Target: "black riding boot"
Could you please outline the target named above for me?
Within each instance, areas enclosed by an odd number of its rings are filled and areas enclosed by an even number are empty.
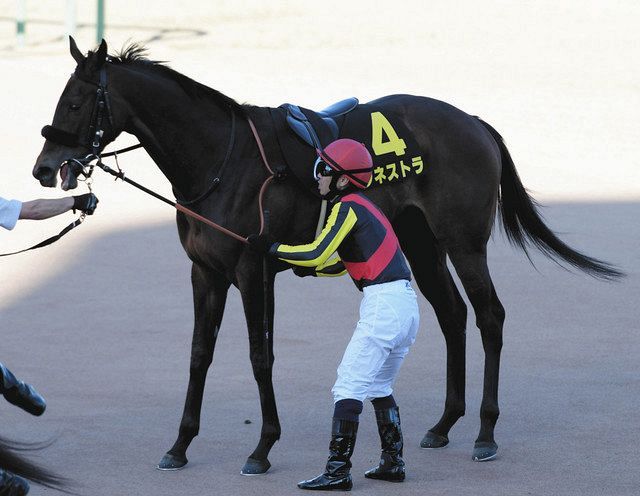
[[[312,479],[304,481],[298,483],[298,487],[302,489],[315,490],[338,490],[349,491],[352,487],[352,479],[350,473],[351,464],[350,459],[353,453],[358,426],[358,422],[348,420],[334,419],[332,429],[332,437],[329,448],[330,454],[325,469],[324,473]]]
[[[4,471],[0,468],[0,496],[24,496],[28,494],[30,487],[26,480],[9,472]]]
[[[402,458],[403,444],[403,440],[400,421],[399,410],[397,406],[389,409],[375,411],[381,443],[382,451],[379,466],[370,470],[365,473],[365,477],[369,478],[395,482],[402,482],[405,478],[404,462]]]
[[[46,407],[46,403],[43,397],[38,394],[32,386],[22,381],[18,380],[15,376],[7,367],[0,363],[0,395],[4,395],[7,401],[34,415],[42,415]]]

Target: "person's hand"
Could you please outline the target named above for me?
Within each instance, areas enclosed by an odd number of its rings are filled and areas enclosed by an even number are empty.
[[[253,234],[248,237],[247,240],[252,251],[257,253],[266,255],[274,243],[273,239],[269,236],[264,234]]]
[[[99,201],[97,197],[92,193],[89,193],[73,197],[74,201],[73,209],[75,214],[75,210],[80,210],[88,215],[92,215],[96,208]]]
[[[292,270],[293,270],[294,274],[299,277],[314,276],[316,275],[316,271],[315,267],[294,266]]]

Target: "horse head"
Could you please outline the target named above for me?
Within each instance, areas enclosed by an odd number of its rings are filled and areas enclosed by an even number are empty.
[[[96,51],[84,56],[78,48],[74,39],[70,36],[70,52],[77,65],[59,99],[54,115],[52,125],[44,127],[42,132],[46,140],[33,169],[33,176],[40,181],[41,186],[55,187],[57,183],[57,175],[60,171],[62,190],[74,189],[77,185],[77,175],[82,169],[82,165],[99,155],[103,148],[110,142],[114,140],[123,129],[126,116],[120,111],[116,117],[111,112],[111,101],[118,98],[107,91],[107,70],[109,59],[107,55],[107,45],[104,39]]]

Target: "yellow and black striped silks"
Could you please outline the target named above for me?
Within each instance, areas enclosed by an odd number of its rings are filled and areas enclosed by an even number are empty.
[[[379,209],[360,193],[349,193],[333,206],[325,227],[316,240],[309,244],[293,246],[275,243],[269,253],[288,263],[314,270],[305,270],[300,272],[306,275],[325,276],[341,275],[346,269],[360,291],[367,286],[389,282],[401,279],[410,280],[411,275],[390,222]]]
[[[330,257],[325,263],[315,268],[315,277],[336,277],[341,276],[347,273],[346,268],[339,255],[335,252],[334,256]]]
[[[309,244],[292,246],[284,244],[277,245],[274,255],[288,263],[306,267],[316,267],[323,269],[323,275],[332,275],[326,271],[340,261],[330,257],[336,252],[338,247],[356,223],[357,217],[353,209],[348,205],[342,202],[338,202],[333,206],[324,228],[316,240]]]

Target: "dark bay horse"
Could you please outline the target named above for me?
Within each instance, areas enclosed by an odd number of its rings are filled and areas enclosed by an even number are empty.
[[[445,263],[448,255],[473,306],[485,353],[484,391],[480,412],[481,427],[472,453],[475,460],[487,460],[496,456],[494,429],[498,416],[498,382],[504,312],[489,274],[486,247],[498,209],[508,239],[521,248],[535,246],[554,259],[606,280],[621,275],[612,266],[569,248],[546,227],[520,181],[513,162],[499,134],[490,125],[443,102],[424,97],[394,94],[363,105],[368,119],[348,135],[364,142],[375,156],[402,157],[406,147],[418,150],[406,160],[377,169],[368,196],[383,210],[393,224],[420,291],[433,306],[447,344],[447,382],[445,407],[441,418],[426,434],[420,445],[433,448],[446,446],[450,429],[465,412],[465,330],[468,311]],[[95,131],[96,91],[102,79],[109,93],[101,140],[94,149],[102,149],[123,131],[134,134],[170,182],[177,199],[183,202],[207,196],[190,207],[198,213],[246,237],[260,229],[258,195],[268,175],[248,122],[254,122],[271,164],[284,163],[286,151],[280,146],[270,108],[238,104],[230,98],[146,57],[142,48],[133,44],[117,56],[108,56],[106,42],[85,57],[71,39],[71,54],[78,64],[60,98],[53,119],[53,127],[32,172],[43,186],[54,187],[60,171],[64,189],[75,187],[75,178],[65,160],[84,157],[93,150],[86,138],[89,128]],[[269,469],[268,453],[281,434],[272,384],[273,344],[263,339],[264,294],[262,260],[241,243],[178,212],[177,225],[181,242],[191,261],[195,321],[187,396],[177,439],[158,467],[171,470],[187,464],[186,449],[198,433],[205,378],[213,356],[228,289],[232,283],[240,291],[248,328],[252,368],[259,390],[263,421],[259,443],[242,470],[246,474],[264,473]],[[293,175],[271,183],[263,199],[271,214],[271,232],[277,239],[293,245],[312,241],[321,204]],[[231,141],[234,147],[216,190],[205,196],[225,159]],[[309,147],[300,159],[311,165],[315,152]],[[274,267],[268,279],[268,288],[283,267]]]

